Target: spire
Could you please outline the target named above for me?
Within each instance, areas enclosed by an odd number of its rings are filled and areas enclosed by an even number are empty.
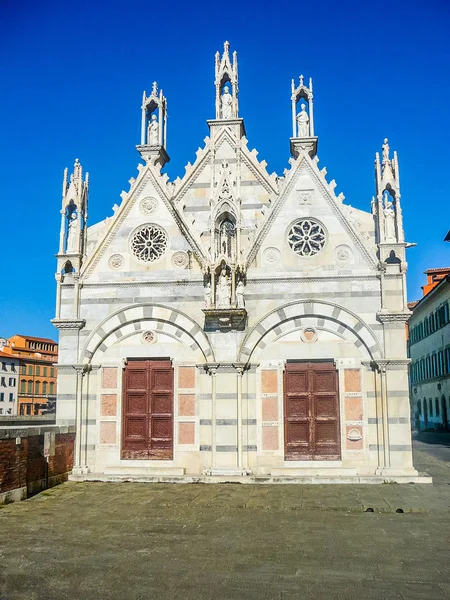
[[[379,243],[389,244],[396,243],[404,243],[404,236],[401,205],[400,200],[401,196],[397,153],[395,151],[391,160],[390,155],[390,149],[388,139],[384,138],[382,146],[381,162],[379,153],[377,152],[375,158],[375,166],[376,200],[374,204],[377,220],[377,235]]]
[[[234,119],[238,118],[238,77],[237,54],[235,50],[232,56],[232,63],[230,60],[229,50],[230,44],[225,40],[223,53],[221,58],[218,51],[215,55],[215,76],[216,98],[216,120]]]
[[[313,90],[312,78],[309,79],[309,87],[304,84],[304,76],[300,74],[298,86],[295,85],[294,79],[292,78],[291,87],[292,124],[291,153],[297,158],[300,149],[304,149],[313,157],[317,152],[317,138],[314,134]]]
[[[72,174],[68,180],[68,169],[64,168],[62,195],[61,224],[59,255],[82,255],[84,252],[88,202],[89,175],[87,172],[83,182],[83,176],[82,167],[78,158],[75,161]]]
[[[155,156],[157,161],[163,165],[170,160],[166,152],[167,136],[167,101],[163,94],[162,90],[158,90],[158,84],[154,80],[150,94],[148,98],[144,90],[141,108],[142,113],[141,122],[141,143],[136,147],[141,155],[146,161]]]

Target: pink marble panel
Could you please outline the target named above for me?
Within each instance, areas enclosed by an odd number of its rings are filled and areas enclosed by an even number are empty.
[[[278,450],[278,427],[262,427],[262,450]]]
[[[178,436],[178,444],[195,444],[195,423],[179,423]]]
[[[117,388],[117,367],[104,367],[102,370],[102,388]]]
[[[116,422],[100,422],[100,444],[116,444]]]

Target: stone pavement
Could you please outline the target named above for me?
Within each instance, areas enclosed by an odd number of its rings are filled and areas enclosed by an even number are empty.
[[[269,599],[381,599],[390,598],[437,600],[450,599],[450,514],[449,510],[450,470],[445,454],[439,458],[429,453],[427,444],[415,442],[418,469],[430,472],[436,477],[436,485],[307,486],[191,485],[80,483],[71,482],[0,510],[0,600],[119,599],[123,600],[160,599],[206,600]],[[396,513],[397,507],[417,512]],[[375,512],[363,512],[363,508],[373,508]]]

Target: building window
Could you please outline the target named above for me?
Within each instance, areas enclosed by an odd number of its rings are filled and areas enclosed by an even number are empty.
[[[428,405],[429,409],[429,413],[430,417],[433,417],[433,403],[432,398],[429,398]]]
[[[24,394],[25,394],[26,387],[26,383],[23,379],[21,382],[21,393]]]
[[[431,361],[429,356],[427,357],[426,358],[426,379],[432,378],[431,377]]]
[[[315,255],[323,249],[326,239],[325,231],[320,223],[314,219],[307,218],[296,221],[291,227],[287,235],[289,245],[296,254],[307,257]]]
[[[422,382],[425,378],[425,363],[424,359],[421,359],[420,362],[420,379]]]
[[[46,377],[47,375],[47,368],[45,365],[43,368],[43,376]]]
[[[5,377],[1,377],[0,385],[4,387],[6,387],[6,379]]]
[[[50,382],[49,387],[50,392],[49,392],[50,394],[54,394],[54,382]]]
[[[28,381],[28,394],[30,394],[31,396],[32,392],[32,381]]]
[[[40,394],[40,382],[38,381],[36,381],[35,386],[35,394],[38,395]]]
[[[55,376],[54,373],[54,369],[52,366],[50,369],[50,377],[54,377]]]
[[[40,376],[40,366],[36,366],[35,371],[36,376]]]
[[[439,402],[439,398],[436,397],[435,400],[435,413],[436,417],[439,417],[440,415],[440,409]]]
[[[449,309],[448,302],[444,304],[443,309],[443,321],[444,325],[448,324],[449,322]]]
[[[14,402],[14,398],[13,393],[10,393],[9,396],[9,402]]]
[[[6,366],[6,362],[2,362],[2,370],[6,371],[7,370]]]
[[[443,376],[445,371],[444,370],[444,355],[443,351],[439,351],[438,356],[438,374],[439,376]]]
[[[29,365],[28,368],[28,375],[33,375],[33,369],[32,365]]]
[[[0,392],[0,401],[3,402],[4,400],[4,392]]]
[[[437,377],[437,358],[436,354],[433,354],[431,358],[432,360],[432,377]]]
[[[162,257],[166,251],[168,244],[168,237],[165,231],[160,226],[153,224],[145,224],[136,229],[131,238],[130,243],[131,252],[139,261],[146,262],[152,262]]]
[[[12,372],[16,372],[16,367],[15,369],[16,365],[13,363],[11,363],[11,370]]]
[[[46,395],[47,393],[47,382],[43,382],[43,394]]]

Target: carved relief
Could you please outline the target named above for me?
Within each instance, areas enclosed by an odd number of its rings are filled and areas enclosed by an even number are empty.
[[[123,266],[124,260],[122,255],[120,254],[113,254],[109,259],[108,263],[111,268],[115,269],[119,269]]]
[[[269,265],[276,265],[280,260],[281,254],[279,250],[277,248],[273,247],[269,247],[264,250],[263,254],[264,262]]]
[[[156,198],[152,197],[147,197],[143,199],[142,199],[140,203],[140,208],[141,212],[145,215],[149,215],[154,213],[157,210],[158,206],[158,202]]]
[[[172,258],[172,262],[175,267],[181,268],[185,268],[187,267],[189,262],[189,258],[187,253],[183,251],[177,251],[179,252],[175,252]]]
[[[338,263],[345,263],[351,261],[351,260],[353,256],[352,249],[348,246],[343,244],[338,246],[337,246],[335,250],[335,257]]]
[[[156,342],[157,338],[157,336],[155,332],[151,331],[145,331],[141,336],[141,342],[144,344],[152,344]]]
[[[299,207],[307,205],[311,205],[313,204],[314,196],[314,190],[310,189],[312,190],[296,190],[297,202],[297,204]]]

